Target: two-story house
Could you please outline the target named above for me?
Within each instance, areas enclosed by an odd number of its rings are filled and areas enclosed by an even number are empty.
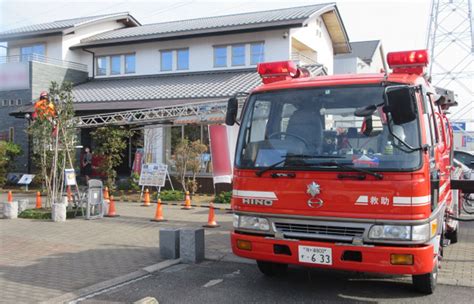
[[[336,54],[334,58],[334,74],[345,74],[368,73],[378,73],[382,70],[387,71],[386,59],[381,40],[374,40],[370,41],[365,41],[351,42],[351,53]]]
[[[238,91],[247,91],[260,84],[260,78],[256,72],[256,65],[263,61],[295,60],[315,74],[333,74],[333,56],[350,52],[349,40],[336,4],[330,3],[291,8],[141,25],[129,14],[115,21],[114,28],[83,36],[75,42],[61,45],[61,60],[70,60],[87,66],[90,80],[74,86],[75,106],[77,115],[154,107],[165,105],[179,105],[199,101],[222,101]],[[171,157],[173,146],[179,138],[186,137],[208,142],[208,130],[206,125],[159,126],[158,161],[168,162]],[[81,140],[84,145],[92,145],[88,129],[81,129]],[[31,109],[31,105],[17,108],[14,115],[21,116]],[[10,40],[5,39],[5,33],[0,33],[0,41],[8,41],[10,50]],[[129,155],[128,166],[133,156]],[[7,127],[0,123],[0,129]],[[3,94],[0,90],[0,101]]]

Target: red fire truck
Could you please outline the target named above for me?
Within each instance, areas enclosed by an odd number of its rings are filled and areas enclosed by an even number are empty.
[[[229,99],[226,120],[227,125],[240,124],[235,159],[232,206],[234,213],[234,229],[231,238],[233,252],[239,256],[256,260],[259,269],[266,275],[277,275],[286,271],[288,264],[355,271],[412,275],[414,288],[424,293],[432,293],[435,288],[443,247],[457,240],[458,223],[448,215],[458,215],[458,195],[450,187],[452,165],[452,130],[445,115],[447,109],[456,103],[451,97],[434,88],[423,74],[428,62],[427,50],[388,53],[387,60],[392,73],[337,75],[312,77],[306,69],[296,66],[292,61],[263,63],[257,65],[264,84],[253,90],[247,98],[238,120],[237,115],[239,109],[237,97]]]

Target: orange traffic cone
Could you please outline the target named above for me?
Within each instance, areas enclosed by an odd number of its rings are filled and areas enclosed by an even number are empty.
[[[161,203],[161,199],[158,199],[157,204],[157,206],[154,219],[153,219],[150,221],[157,222],[161,222],[166,221],[163,216],[162,206]]]
[[[71,188],[70,186],[67,186],[67,198],[69,203],[71,203],[73,200]]]
[[[108,187],[105,187],[103,191],[103,199],[105,200],[109,200],[109,191]]]
[[[109,201],[109,207],[108,214],[104,216],[109,217],[117,217],[120,215],[116,214],[116,212],[115,203],[113,197],[114,196],[110,196]]]
[[[149,207],[150,205],[150,194],[148,189],[149,188],[145,189],[144,200],[144,204],[140,205],[142,206]]]
[[[203,227],[210,228],[214,228],[219,227],[215,220],[215,215],[214,206],[212,202],[209,205],[209,210],[208,221],[206,225],[203,225]]]
[[[38,191],[36,194],[36,209],[40,209],[42,208],[41,193]]]
[[[189,193],[189,191],[186,191],[186,193],[184,205],[181,209],[185,210],[189,210],[192,209],[191,205],[191,201]]]
[[[8,191],[7,201],[8,203],[12,203],[13,201],[12,191]]]

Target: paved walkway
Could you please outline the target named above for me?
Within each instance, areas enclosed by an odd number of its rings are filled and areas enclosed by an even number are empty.
[[[207,209],[196,209],[185,211],[173,206],[164,206],[164,215],[175,220],[163,223],[150,222],[156,209],[152,207],[142,207],[138,204],[124,203],[117,203],[117,210],[121,217],[96,220],[73,219],[63,223],[54,223],[50,221],[25,219],[7,220],[0,220],[0,303],[33,303],[53,298],[63,294],[132,272],[160,261],[158,245],[158,232],[160,227],[200,227],[207,219]],[[231,215],[218,211],[220,223],[224,227],[206,231],[207,258],[220,259],[230,254],[228,231],[231,225]]]
[[[155,211],[155,207],[142,207],[137,203],[118,203],[117,210],[121,217],[87,221],[83,219],[69,220],[65,223],[54,223],[50,221],[22,219],[12,220],[0,220],[0,303],[29,303],[43,301],[82,288],[135,271],[143,267],[154,264],[160,261],[158,246],[158,232],[160,227],[201,227],[207,220],[208,209],[198,208],[188,211],[183,210],[175,206],[164,206],[164,216],[170,221],[162,223],[149,222]],[[474,287],[474,223],[462,223],[462,234],[459,243],[446,248],[439,279],[439,283]],[[232,223],[232,215],[222,211],[217,211],[217,220],[221,227],[214,229],[206,229],[206,258],[225,261],[245,261],[232,255],[229,242],[229,233]]]

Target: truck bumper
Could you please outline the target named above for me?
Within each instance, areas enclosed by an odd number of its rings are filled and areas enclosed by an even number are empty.
[[[257,260],[288,264],[292,264],[312,267],[365,272],[372,272],[388,274],[408,274],[412,275],[430,273],[433,268],[435,260],[434,249],[432,244],[414,247],[388,246],[355,245],[327,242],[292,240],[284,240],[267,237],[242,234],[232,232],[231,239],[233,253],[241,257]],[[332,249],[332,265],[323,265],[300,262],[298,258],[298,245],[307,246],[324,247]],[[392,265],[391,260],[391,254],[406,255],[413,255],[413,265]],[[347,251],[352,252],[360,252],[361,257],[360,261],[355,261],[347,260]],[[251,248],[246,250],[237,248],[237,240],[251,242]],[[286,248],[282,252],[281,248]]]

